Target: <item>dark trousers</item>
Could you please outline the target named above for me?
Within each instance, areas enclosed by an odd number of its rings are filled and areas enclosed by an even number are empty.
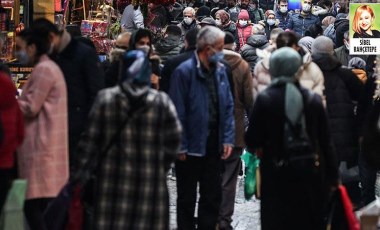
[[[375,192],[376,174],[376,170],[371,167],[363,156],[360,152],[359,157],[359,172],[362,190],[361,192],[362,202],[362,206],[364,206],[370,203],[374,200],[375,200]]]
[[[236,193],[236,187],[238,175],[240,171],[241,167],[241,162],[240,157],[242,153],[242,148],[234,148],[232,153],[230,157],[223,161],[223,166],[224,170],[222,174],[222,200],[219,212],[219,229],[232,229],[231,222],[232,224],[232,216],[234,212],[235,199]]]
[[[5,203],[9,189],[10,189],[13,177],[13,169],[0,169],[0,214],[3,209],[3,207]]]
[[[40,198],[38,199],[30,199],[25,201],[24,206],[24,211],[26,219],[30,228],[30,230],[47,230],[43,219],[43,213],[49,203],[53,198]]]
[[[185,161],[176,161],[177,191],[178,195],[177,200],[177,218],[178,230],[191,230],[198,228],[196,229],[207,230],[215,229],[217,224],[219,210],[221,199],[221,156],[217,149],[218,149],[217,138],[218,137],[216,131],[209,139],[207,143],[207,147],[206,156],[202,157],[188,156]],[[197,185],[199,182],[199,194],[200,196],[198,206],[198,222],[195,221],[194,215],[197,193]]]

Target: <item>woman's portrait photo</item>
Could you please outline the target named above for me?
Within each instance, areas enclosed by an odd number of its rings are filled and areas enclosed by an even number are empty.
[[[355,11],[354,17],[352,23],[352,29],[354,33],[353,38],[380,38],[380,33],[378,30],[374,29],[375,15],[374,10],[370,7],[372,6],[365,4],[367,5],[360,5]]]

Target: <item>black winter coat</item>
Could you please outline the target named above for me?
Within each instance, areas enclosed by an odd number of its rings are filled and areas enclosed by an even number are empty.
[[[104,74],[95,50],[91,47],[75,39],[71,39],[71,40],[61,53],[52,57],[52,58],[60,67],[64,75],[68,92],[68,101],[69,133],[69,147],[70,155],[71,157],[75,150],[77,142],[79,141],[80,136],[86,125],[88,115],[98,91],[104,87]],[[72,163],[74,159],[70,157],[70,162]]]
[[[285,89],[284,85],[278,85],[276,86],[271,86],[258,95],[249,122],[249,126],[245,136],[247,148],[253,151],[262,150],[260,166],[262,182],[261,186],[261,218],[262,230],[295,229],[321,230],[323,225],[325,210],[328,200],[329,192],[331,185],[336,185],[338,176],[337,168],[336,157],[331,147],[326,114],[320,96],[316,94],[312,94],[304,107],[307,133],[315,148],[319,142],[320,169],[318,174],[305,180],[295,179],[287,173],[283,171],[279,172],[274,165],[273,160],[276,157],[281,157],[283,150],[285,115]],[[307,89],[301,88],[301,93],[305,99],[308,96]]]
[[[191,47],[183,53],[182,53],[167,60],[161,72],[160,89],[161,90],[167,93],[169,92],[171,77],[172,74],[177,67],[183,62],[189,59],[194,54],[195,48],[196,47]]]
[[[163,64],[170,58],[174,56],[179,54],[183,46],[183,42],[181,40],[179,36],[174,36],[170,35],[167,37],[162,39],[155,44],[155,50],[160,57],[161,59],[162,64]]]
[[[312,57],[314,62],[320,67],[324,75],[324,80],[327,109],[332,140],[336,150],[339,161],[346,161],[351,165],[357,163],[358,149],[358,125],[356,116],[354,114],[354,105],[353,101],[358,101],[363,89],[363,85],[353,72],[349,69],[341,68],[341,64],[335,56],[329,55],[313,55]]]
[[[268,40],[266,36],[264,35],[250,35],[252,36],[248,37],[247,42],[241,49],[241,55],[244,60],[248,62],[251,68],[251,72],[253,73],[255,66],[260,59],[257,55],[256,53],[256,49],[264,49],[269,46]]]

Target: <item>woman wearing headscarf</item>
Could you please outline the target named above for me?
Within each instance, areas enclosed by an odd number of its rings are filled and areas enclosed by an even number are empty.
[[[222,31],[226,32],[230,32],[235,37],[235,41],[236,47],[240,47],[237,31],[237,27],[235,22],[233,22],[230,18],[230,14],[228,13],[224,10],[218,10],[215,15],[215,20],[217,27],[219,27]]]
[[[296,76],[302,64],[302,58],[293,48],[285,47],[272,52],[269,62],[269,69],[273,80],[270,86],[258,95],[253,110],[245,137],[247,147],[251,152],[255,152],[261,159],[260,169],[261,173],[261,226],[263,230],[274,229],[323,229],[325,210],[330,192],[337,184],[338,178],[336,158],[330,147],[330,141],[326,115],[321,97],[300,86]],[[313,153],[317,153],[319,165],[314,173],[304,177],[303,172],[298,176],[293,174],[290,168],[286,166],[289,159],[285,149],[288,140],[289,128],[301,123]]]
[[[265,13],[265,21],[260,21],[260,25],[261,23],[263,25],[265,29],[265,33],[267,37],[268,41],[270,38],[271,31],[275,28],[278,28],[278,26],[280,22],[277,18],[276,20],[276,15],[274,11],[272,10],[267,10]]]

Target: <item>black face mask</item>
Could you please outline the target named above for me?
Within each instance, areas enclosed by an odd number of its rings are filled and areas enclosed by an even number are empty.
[[[247,9],[248,7],[249,6],[245,4],[241,4],[241,8],[243,9]]]
[[[223,9],[227,6],[226,5],[225,3],[219,3],[219,9]]]
[[[236,5],[234,4],[227,4],[228,9],[229,8],[232,8]]]

